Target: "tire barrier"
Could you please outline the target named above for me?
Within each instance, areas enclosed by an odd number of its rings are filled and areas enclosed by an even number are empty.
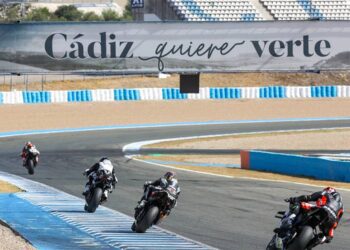
[[[115,100],[115,96],[114,91],[113,89],[99,89],[97,90],[91,91],[92,93],[92,99],[93,101],[102,102],[114,101]]]
[[[197,94],[188,94],[188,99],[210,99],[210,88],[206,87],[204,88],[200,88],[199,93]]]
[[[18,91],[13,91],[15,92],[2,92],[3,98],[3,103],[6,104],[23,104],[23,96],[22,92]]]
[[[326,97],[337,97],[337,87],[335,86],[312,86],[311,89],[311,97],[323,98]]]
[[[311,91],[310,87],[286,87],[286,98],[311,98]]]
[[[50,93],[47,91],[28,91],[26,92],[22,92],[23,98],[23,103],[33,104],[38,103],[50,103],[51,101],[51,93]]]
[[[246,88],[242,88],[242,98],[246,98],[251,99],[260,98],[260,88],[258,87],[244,87]]]
[[[68,102],[85,102],[92,101],[92,97],[91,90],[76,90],[74,91],[68,91]]]
[[[321,180],[325,180],[346,182],[350,182],[350,161],[345,161],[335,160],[297,155],[285,154],[250,150],[252,151],[241,151],[241,168],[246,169],[271,172],[289,175],[310,177]]]
[[[338,96],[336,97],[343,97],[341,98],[350,97],[350,87],[346,86],[337,86],[337,92]]]
[[[117,101],[138,100],[140,100],[140,91],[136,89],[115,89],[114,92],[114,100]]]
[[[186,99],[188,98],[188,94],[182,94],[180,93],[180,89],[176,88],[163,88],[162,91],[162,96],[164,100],[182,99]]]
[[[54,91],[27,91],[0,92],[0,104],[20,104],[51,103],[74,102],[101,102],[124,101],[151,100],[173,100],[196,99],[200,100],[209,99],[266,99],[295,98],[350,98],[350,86],[269,86],[267,87],[252,87],[230,88],[212,88],[206,87],[200,89],[198,94],[181,94],[179,88],[151,88],[129,89],[108,89],[86,90]]]
[[[270,87],[263,87],[259,88],[260,99],[261,98],[285,98],[286,96],[286,87],[280,86],[272,86]]]
[[[210,88],[210,98],[213,99],[232,99],[241,98],[241,89],[239,88]]]
[[[68,92],[66,91],[50,91],[51,93],[51,102],[54,103],[67,102],[68,98]]]

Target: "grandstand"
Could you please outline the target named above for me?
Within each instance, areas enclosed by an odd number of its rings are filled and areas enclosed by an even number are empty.
[[[264,5],[271,13],[277,20],[301,20],[314,19],[312,18],[323,20],[349,20],[350,16],[350,6],[347,0],[334,1],[316,0],[286,0],[282,1],[266,0],[260,0]]]
[[[151,9],[146,6],[152,4],[152,11],[163,20],[203,21],[254,21],[277,20],[350,20],[350,5],[349,0],[214,0],[161,0],[155,1],[149,0],[145,0],[145,13]],[[163,3],[166,2],[167,8],[171,8],[175,14],[176,18],[169,15],[164,17],[165,8]]]
[[[145,21],[149,20],[146,17],[154,14],[157,18],[151,20],[171,20],[194,21],[258,21],[277,20],[281,21],[292,20],[350,20],[350,0],[144,0],[144,8],[133,10],[134,20]],[[42,7],[47,7],[50,11],[54,11],[59,5],[68,5],[72,4],[84,12],[93,11],[99,14],[106,9],[112,9],[122,16],[124,7],[131,1],[127,0],[0,0],[0,4],[19,3],[29,3],[33,8]]]

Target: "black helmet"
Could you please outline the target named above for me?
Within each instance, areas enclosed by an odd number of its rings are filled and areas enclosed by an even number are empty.
[[[108,157],[102,157],[99,161],[99,162],[103,162],[105,160],[109,160]]]
[[[171,171],[170,171],[166,173],[165,172],[164,178],[168,181],[172,180],[176,175],[176,173]]]

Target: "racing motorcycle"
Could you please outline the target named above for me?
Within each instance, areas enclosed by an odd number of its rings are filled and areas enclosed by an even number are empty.
[[[288,199],[284,200],[289,203],[290,212],[282,211],[278,212],[275,217],[281,219],[280,226],[281,227],[273,229],[275,234],[267,246],[266,250],[310,250],[320,244],[319,237],[324,235],[321,232],[320,227],[327,219],[327,217],[321,209],[316,205],[305,202],[292,202]],[[293,219],[293,223],[291,223],[289,214],[293,214],[297,215]]]
[[[145,233],[147,229],[154,225],[158,225],[168,216],[170,212],[170,208],[174,207],[176,203],[177,197],[177,191],[175,187],[169,186],[165,183],[161,183],[160,187],[150,186],[148,187],[152,190],[150,194],[147,202],[144,207],[135,211],[135,220],[131,228],[134,231],[138,233]]]
[[[25,156],[25,165],[24,165],[27,169],[28,170],[28,174],[33,175],[34,173],[34,169],[37,165],[39,160],[39,153],[37,149],[32,147],[32,148],[29,149]]]
[[[107,167],[103,168],[100,167],[96,172],[93,172],[87,177],[92,180],[91,183],[89,191],[85,196],[86,203],[84,207],[84,210],[90,213],[91,213],[95,212],[98,207],[98,206],[107,201],[107,196],[109,191],[112,190],[113,176],[112,177],[113,166],[109,170],[109,165],[107,169]]]

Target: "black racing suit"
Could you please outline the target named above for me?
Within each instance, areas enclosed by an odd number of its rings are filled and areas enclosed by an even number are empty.
[[[325,191],[320,191],[314,193],[310,195],[303,195],[292,199],[297,202],[306,202],[313,201],[319,204],[316,204],[321,207],[323,215],[327,217],[327,219],[320,227],[323,233],[326,238],[326,242],[329,243],[332,239],[334,235],[334,230],[337,226],[343,214],[343,204],[342,199],[339,193],[335,192],[329,193]]]
[[[179,186],[178,183],[177,179],[173,179],[169,181],[163,178],[160,178],[156,180],[152,182],[153,181],[149,181],[145,182],[144,187],[144,193],[139,203],[140,204],[136,209],[141,207],[148,201],[149,195],[155,188],[156,187],[162,187],[163,183],[166,183],[167,186],[173,186],[176,190],[177,194],[177,198],[178,198],[181,191]],[[176,206],[177,200],[175,200],[175,202],[169,207],[168,212],[169,213],[172,208]]]

